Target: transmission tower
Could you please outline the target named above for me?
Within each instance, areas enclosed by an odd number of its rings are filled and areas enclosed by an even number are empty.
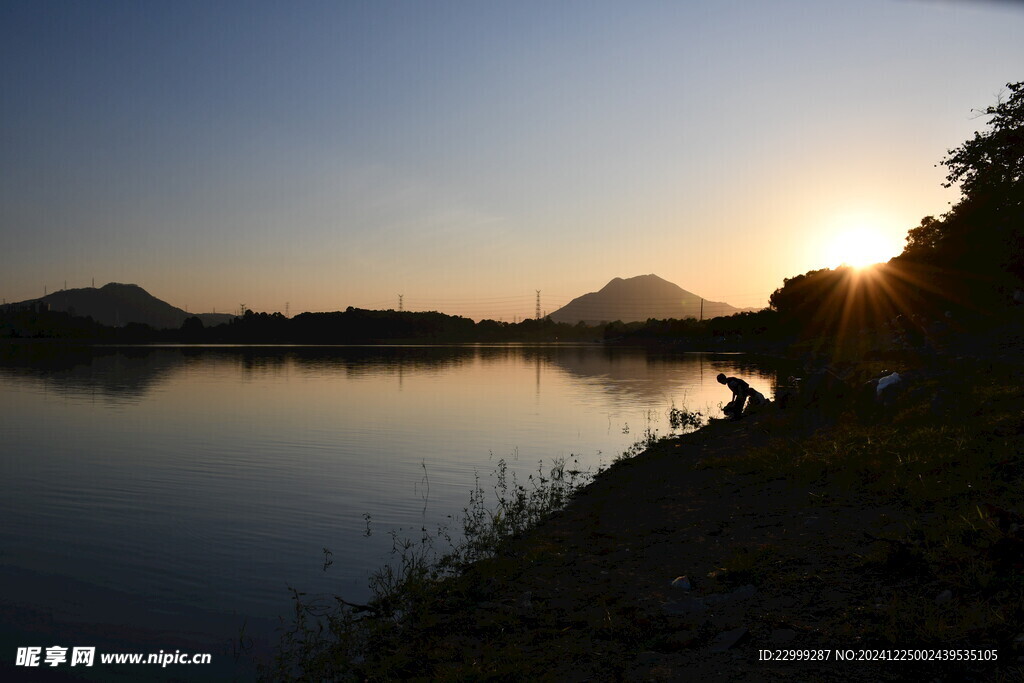
[[[285,318],[289,317],[289,314],[290,302],[286,302],[285,307]]]
[[[541,290],[536,290],[536,300],[535,319],[539,321],[541,318],[541,301],[540,297],[541,293]]]
[[[399,309],[398,307],[399,312],[403,311],[403,301],[404,295],[399,293],[398,297],[399,301]]]

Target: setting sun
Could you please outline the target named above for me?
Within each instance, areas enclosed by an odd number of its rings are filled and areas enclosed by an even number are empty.
[[[899,246],[876,230],[870,228],[847,229],[837,235],[832,241],[829,247],[828,262],[830,266],[848,265],[858,269],[888,260],[899,253]]]

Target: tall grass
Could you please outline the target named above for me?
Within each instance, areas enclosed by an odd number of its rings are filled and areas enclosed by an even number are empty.
[[[392,560],[371,575],[369,583],[372,598],[365,604],[350,603],[340,596],[314,597],[292,589],[294,611],[289,622],[282,622],[282,633],[275,659],[262,669],[262,678],[276,680],[310,679],[349,680],[402,677],[412,663],[403,659],[405,641],[415,629],[433,624],[445,613],[450,580],[475,563],[494,556],[504,543],[520,534],[565,505],[596,474],[579,469],[577,461],[556,460],[549,469],[540,464],[523,482],[503,458],[497,462],[492,490],[487,491],[477,477],[467,505],[455,521],[457,533],[444,526],[431,530],[423,526],[413,539],[392,530]]]
[[[415,639],[451,617],[452,604],[464,604],[466,585],[454,580],[498,554],[503,546],[562,508],[601,471],[581,470],[577,460],[556,459],[550,468],[541,463],[522,481],[503,458],[497,462],[489,491],[477,475],[466,506],[452,521],[452,527],[420,528],[413,538],[392,530],[391,561],[374,572],[369,579],[371,598],[364,604],[351,603],[340,596],[314,597],[292,589],[294,611],[289,620],[282,620],[281,637],[274,660],[262,668],[262,678],[276,680],[308,679],[351,680],[403,678],[415,672],[419,663],[410,659]],[[618,463],[636,456],[661,439],[649,416],[641,437],[614,460]],[[671,407],[668,416],[674,430],[693,430],[703,424],[702,415]],[[368,535],[371,522],[366,514]]]

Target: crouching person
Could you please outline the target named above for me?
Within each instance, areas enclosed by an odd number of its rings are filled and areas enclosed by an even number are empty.
[[[749,407],[761,406],[767,403],[767,399],[759,392],[753,389],[744,381],[736,377],[728,377],[724,374],[720,374],[716,377],[718,382],[729,387],[732,394],[732,399],[722,410],[729,419],[738,419],[744,413],[744,406],[749,399]]]

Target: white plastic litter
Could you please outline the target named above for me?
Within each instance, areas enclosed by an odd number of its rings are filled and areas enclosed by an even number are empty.
[[[880,396],[887,387],[891,386],[895,387],[901,380],[899,373],[893,373],[878,380],[876,391],[876,395]]]

